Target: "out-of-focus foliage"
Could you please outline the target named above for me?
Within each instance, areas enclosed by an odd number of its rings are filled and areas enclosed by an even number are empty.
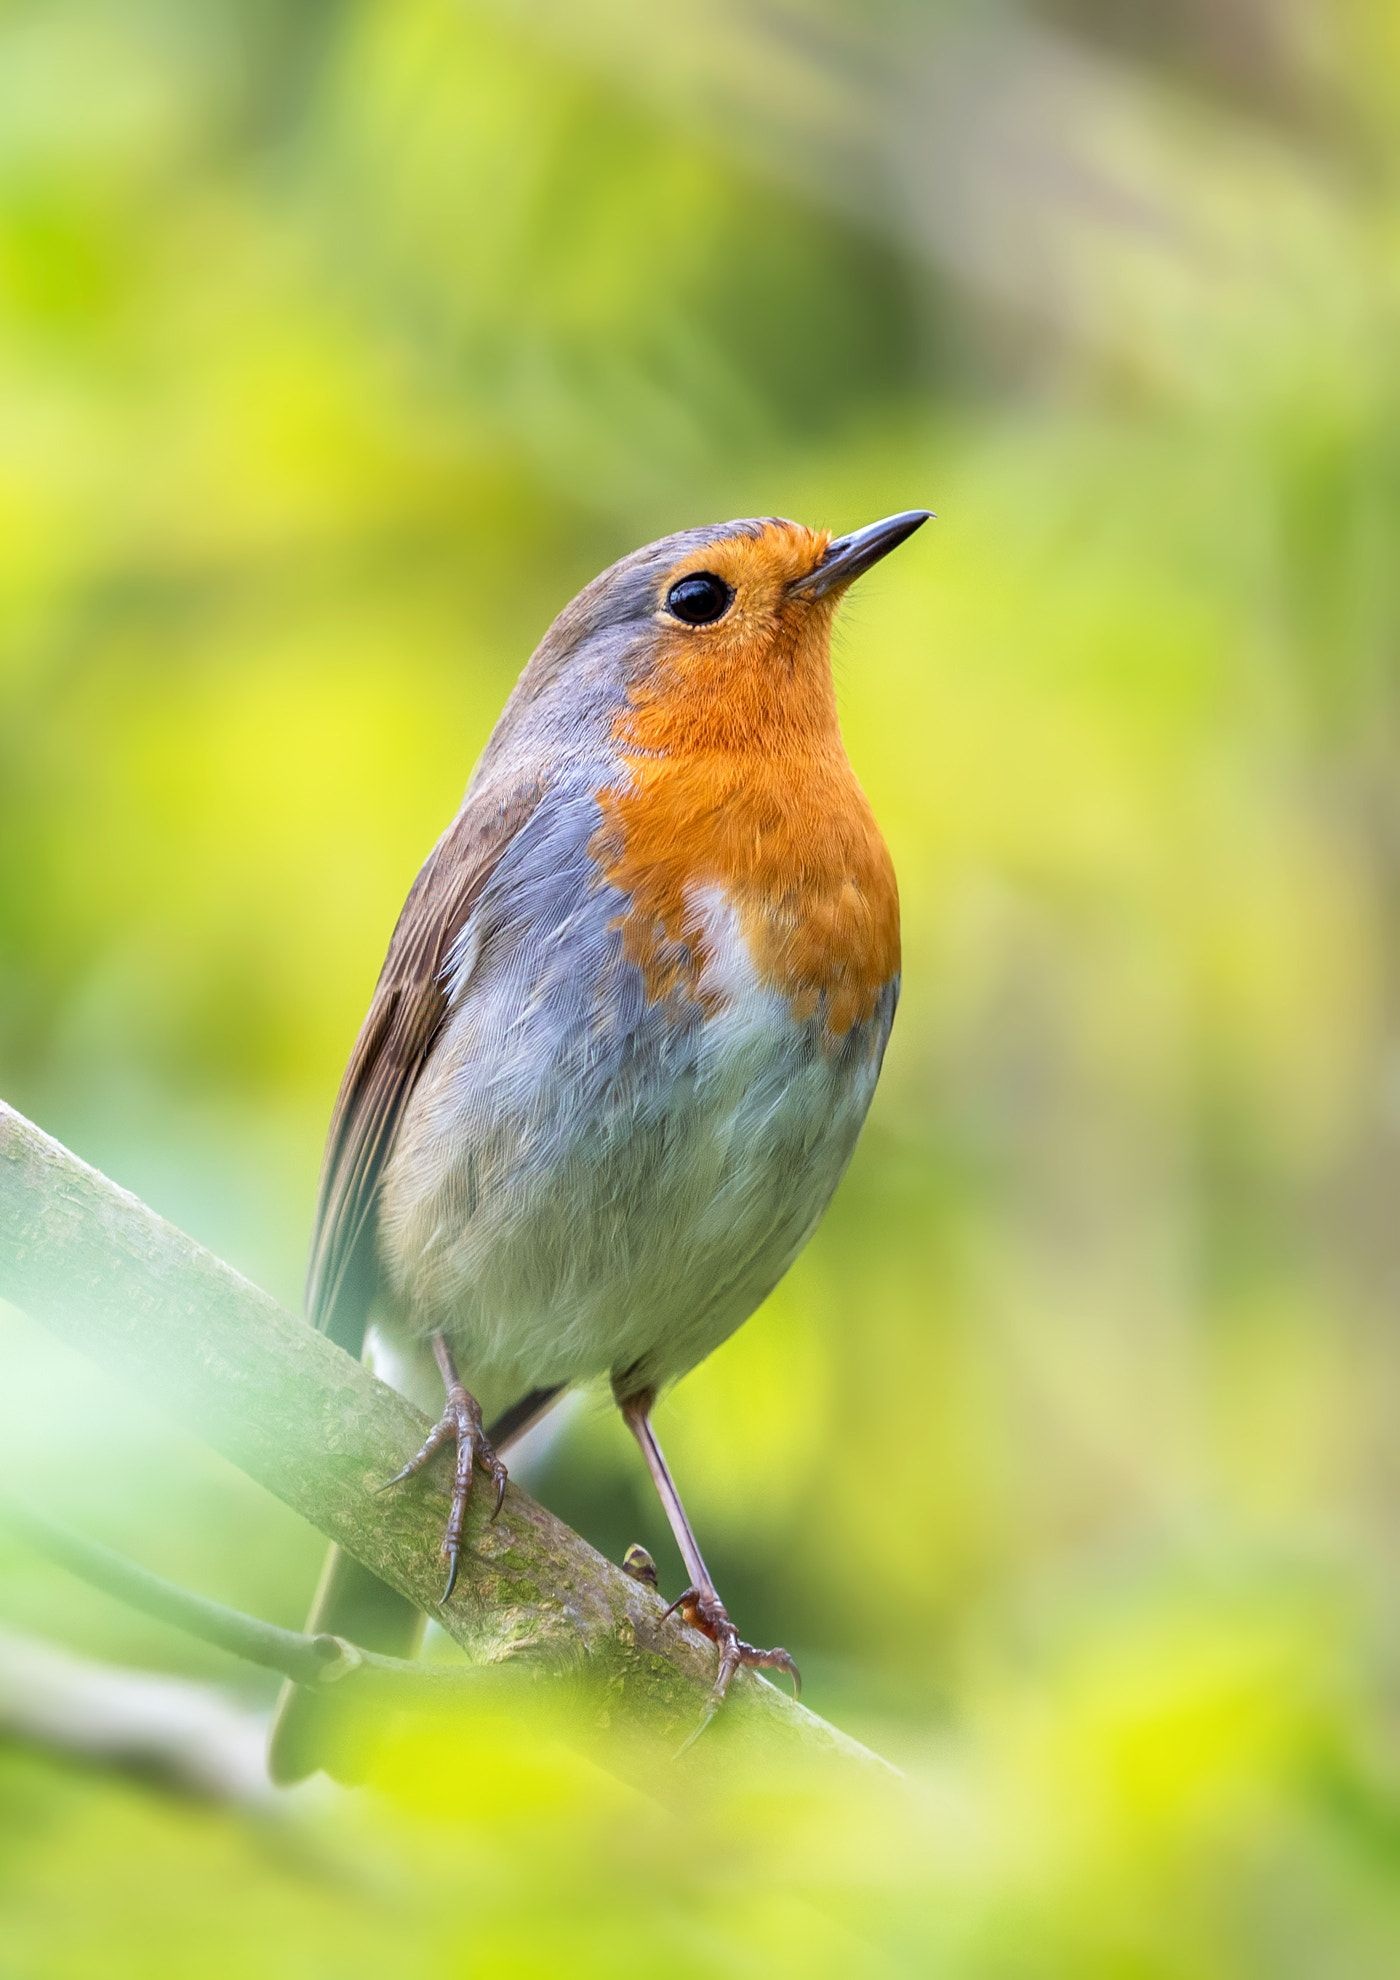
[[[603,563],[674,526],[769,511],[842,528],[923,501],[941,518],[849,601],[838,661],[850,747],[893,842],[906,904],[906,991],[862,1151],[818,1239],[765,1311],[666,1406],[663,1429],[741,1627],[800,1654],[815,1705],[911,1768],[913,1807],[752,1779],[663,1811],[502,1722],[447,1750],[391,1754],[380,1793],[286,1817],[203,1807],[18,1749],[0,1755],[0,1972],[354,1975],[404,1970],[1142,1976],[1393,1974],[1400,1960],[1400,1803],[1395,1772],[1400,879],[1396,657],[1400,628],[1400,45],[1384,0],[1011,4],[723,0],[699,14],[595,0],[268,4],[268,0],[11,0],[0,28],[0,1087],[47,1127],[294,1302],[326,1110],[396,910],[521,662],[556,609]],[[229,1470],[9,1315],[0,1326],[0,1474],[164,1572],[290,1622],[313,1576],[317,1539]],[[639,1536],[676,1572],[633,1454],[608,1411],[584,1408],[530,1482],[614,1555]],[[111,1658],[269,1690],[5,1548],[4,1620]]]

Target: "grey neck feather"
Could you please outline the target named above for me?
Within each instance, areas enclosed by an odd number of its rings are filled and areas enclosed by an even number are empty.
[[[560,612],[523,670],[467,786],[469,794],[508,772],[513,782],[526,765],[549,775],[572,763],[595,762],[610,751],[613,725],[646,652],[665,576],[686,558],[729,536],[758,536],[771,520],[750,518],[674,533],[632,553],[596,577]]]

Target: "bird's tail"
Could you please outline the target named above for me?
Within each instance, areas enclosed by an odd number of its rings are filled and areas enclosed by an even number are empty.
[[[337,1547],[330,1548],[306,1627],[308,1634],[332,1634],[380,1654],[411,1658],[419,1647],[427,1619],[418,1607]],[[348,1738],[348,1714],[333,1685],[319,1689],[287,1683],[283,1689],[273,1721],[268,1752],[269,1775],[277,1785],[291,1785],[321,1768],[348,1785],[358,1777],[356,1758]]]

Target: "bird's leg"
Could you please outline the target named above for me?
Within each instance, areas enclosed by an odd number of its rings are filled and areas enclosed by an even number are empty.
[[[480,1407],[460,1379],[452,1353],[442,1333],[432,1335],[432,1350],[443,1379],[446,1393],[443,1413],[417,1453],[381,1488],[388,1490],[425,1468],[444,1445],[454,1441],[456,1455],[451,1508],[441,1548],[448,1563],[448,1577],[441,1601],[447,1603],[457,1582],[465,1520],[472,1484],[474,1463],[490,1473],[495,1487],[495,1501],[490,1517],[494,1520],[501,1508],[508,1479],[507,1469],[486,1437]]]
[[[742,1665],[782,1671],[792,1679],[795,1696],[800,1690],[800,1676],[795,1661],[785,1649],[757,1649],[740,1638],[716,1590],[650,1422],[654,1392],[644,1390],[629,1396],[618,1396],[619,1407],[642,1452],[664,1508],[690,1578],[690,1585],[666,1612],[679,1611],[684,1620],[710,1637],[720,1651],[718,1668],[701,1720],[684,1745],[689,1746],[708,1724],[723,1701],[735,1673]]]

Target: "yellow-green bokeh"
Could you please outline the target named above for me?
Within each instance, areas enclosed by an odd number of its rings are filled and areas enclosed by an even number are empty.
[[[328,1105],[401,899],[533,641],[578,585],[626,549],[676,526],[773,511],[841,529],[922,502],[940,518],[849,600],[836,655],[849,746],[893,845],[905,904],[906,986],[883,1083],[853,1171],[811,1249],[760,1316],[665,1405],[661,1427],[740,1627],[801,1656],[813,1704],[911,1769],[912,1807],[751,1779],[664,1813],[537,1735],[491,1720],[440,1758],[406,1745],[374,1796],[282,1814],[205,1807],[37,1753],[0,1747],[0,1973],[55,1974],[705,1971],[1107,1976],[1385,1975],[1400,1961],[1394,1561],[1400,1368],[1400,555],[1400,47],[1392,7],[876,1],[652,10],[614,0],[410,0],[276,7],[259,0],[36,0],[0,8],[0,1093],[294,1304]],[[199,1446],[8,1314],[0,1323],[0,1487],[18,1484],[150,1565],[257,1612],[295,1622],[315,1571],[316,1537]],[[0,1540],[0,1624],[119,1663],[204,1677],[263,1707],[269,1687],[102,1601]],[[604,1408],[581,1409],[530,1483],[615,1557],[637,1537],[677,1570],[626,1436]]]

